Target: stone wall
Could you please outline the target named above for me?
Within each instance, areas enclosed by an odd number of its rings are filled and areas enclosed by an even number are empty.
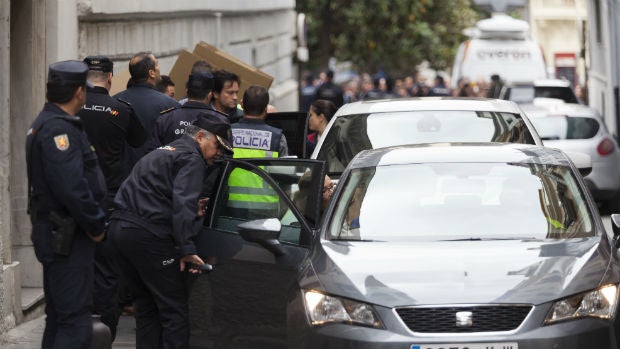
[[[281,110],[297,110],[297,81],[292,59],[294,50],[295,22],[294,1],[188,1],[140,1],[129,4],[122,1],[101,1],[79,1],[79,38],[78,57],[94,54],[105,54],[114,59],[118,71],[126,69],[129,58],[135,53],[141,51],[151,51],[159,58],[162,75],[169,72],[179,52],[184,49],[192,51],[196,43],[204,41],[253,66],[274,77],[274,81],[271,87],[272,103]]]

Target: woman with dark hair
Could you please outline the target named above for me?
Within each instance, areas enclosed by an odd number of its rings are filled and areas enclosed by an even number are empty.
[[[332,117],[336,113],[337,109],[334,103],[328,100],[318,99],[311,103],[309,110],[308,126],[309,130],[313,132],[308,135],[306,146],[306,158],[310,157],[323,133]]]

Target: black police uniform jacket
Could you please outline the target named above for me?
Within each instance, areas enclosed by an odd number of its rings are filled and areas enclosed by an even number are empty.
[[[118,209],[113,213],[113,219],[118,219],[130,222],[164,239],[172,238],[175,244],[180,250],[181,256],[196,254],[196,248],[193,240],[199,230],[197,211],[199,198],[207,170],[207,166],[199,147],[195,140],[188,135],[184,135],[166,146],[155,149],[138,161],[128,178],[122,184],[115,198],[115,203]]]
[[[243,119],[244,114],[243,110],[237,107],[236,107],[222,113],[228,118],[228,119],[231,124],[235,123]],[[210,105],[213,110],[216,110],[213,101]]]
[[[26,157],[29,182],[32,189],[30,211],[32,224],[50,221],[48,215],[52,210],[63,216],[71,216],[82,230],[94,235],[103,232],[105,223],[105,215],[100,203],[105,197],[106,190],[103,175],[98,165],[96,154],[90,144],[86,133],[82,130],[79,118],[67,115],[63,110],[51,103],[46,103],[42,111],[32,124],[26,139]]]
[[[105,178],[109,194],[114,195],[127,175],[124,171],[126,143],[133,147],[141,147],[148,138],[144,128],[138,119],[129,103],[114,98],[109,95],[108,90],[102,87],[96,86],[87,88],[87,98],[82,110],[78,113],[85,131],[98,156],[100,166]]]
[[[169,143],[181,137],[185,131],[185,127],[189,125],[196,120],[199,114],[207,114],[213,116],[214,119],[219,120],[225,123],[229,122],[226,115],[214,110],[210,105],[196,101],[188,101],[180,107],[175,108],[162,112],[156,121],[149,141],[150,143],[147,147],[149,151]]]
[[[145,82],[141,83],[134,83],[125,90],[118,93],[113,97],[129,102],[132,106],[138,118],[142,124],[148,136],[152,134],[155,121],[162,111],[179,106],[179,103],[174,99],[158,91],[150,84]],[[128,155],[127,166],[130,171],[136,161],[147,153],[147,148],[148,142],[147,142],[139,148],[128,148]]]
[[[331,81],[328,81],[319,86],[317,90],[315,99],[323,99],[327,100],[332,101],[337,108],[341,107],[344,102],[343,90],[339,85],[335,84]]]
[[[258,149],[268,151],[279,152],[279,157],[287,155],[287,150],[281,149],[281,141],[283,134],[281,129],[268,125],[261,119],[251,119],[245,118],[231,125],[231,129],[233,137],[233,147],[235,148]],[[251,132],[251,130],[263,131],[264,132],[255,133]]]

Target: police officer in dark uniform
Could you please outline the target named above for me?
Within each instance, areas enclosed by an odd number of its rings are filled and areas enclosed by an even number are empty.
[[[111,97],[108,92],[111,87],[113,71],[113,63],[107,56],[89,56],[84,59],[89,68],[87,79],[93,86],[87,88],[87,96],[86,103],[78,114],[91,143],[94,147],[99,159],[99,163],[105,178],[108,191],[108,201],[113,201],[116,192],[125,178],[124,170],[125,150],[127,144],[132,147],[139,147],[143,145],[148,135],[133,110],[129,102]]]
[[[113,62],[107,56],[89,56],[84,59],[89,68],[87,79],[93,86],[87,88],[87,96],[85,105],[79,113],[84,129],[96,151],[101,169],[105,177],[107,188],[107,199],[104,206],[108,212],[112,209],[112,202],[117,191],[126,176],[124,167],[125,163],[126,145],[139,148],[145,142],[147,135],[142,125],[128,102],[111,97],[108,92],[112,84]],[[103,323],[110,328],[112,339],[115,337],[119,314],[118,288],[119,284],[118,275],[114,270],[107,251],[109,243],[105,241],[96,247],[95,264],[94,312],[100,315]]]
[[[195,265],[206,265],[198,255],[194,240],[200,228],[199,200],[207,170],[223,152],[232,153],[232,148],[228,140],[230,136],[230,124],[200,116],[184,133],[180,138],[165,146],[153,150],[138,161],[130,175],[122,185],[114,200],[118,208],[113,213],[109,231],[110,239],[118,254],[118,263],[133,295],[136,312],[136,348],[187,348],[189,339],[189,323],[187,274],[181,273],[186,269],[193,273],[201,272]]]
[[[209,72],[195,72],[190,74],[186,85],[188,101],[180,107],[170,109],[162,112],[156,121],[154,126],[153,133],[150,139],[151,144],[147,147],[151,150],[167,144],[181,137],[184,132],[186,127],[196,120],[199,114],[205,115],[209,115],[217,121],[229,123],[226,115],[216,111],[210,105],[211,97],[214,84],[214,76]]]
[[[91,313],[93,285],[93,261],[96,242],[100,242],[104,238],[105,213],[100,203],[104,198],[106,189],[104,179],[97,162],[97,157],[76,115],[86,102],[86,79],[88,68],[83,61],[65,61],[50,64],[47,85],[47,103],[32,124],[26,139],[26,157],[29,188],[29,209],[32,226],[32,240],[37,258],[43,265],[44,289],[46,304],[46,323],[42,343],[42,348],[86,348],[90,347],[93,328]]]
[[[267,90],[263,86],[253,85],[246,90],[242,101],[244,110],[244,118],[236,123],[232,124],[232,128],[234,152],[233,158],[275,158],[288,155],[288,148],[286,138],[281,129],[266,124],[265,120],[269,98]],[[279,205],[279,197],[263,180],[248,172],[242,171],[231,174],[229,181],[229,199],[228,203],[229,209],[233,211],[238,215],[251,219],[266,218],[278,211]]]
[[[315,99],[323,99],[332,101],[337,108],[340,108],[344,103],[344,94],[342,88],[337,84],[333,82],[334,76],[334,71],[329,69],[326,73],[326,81],[317,88]]]
[[[434,85],[429,92],[429,96],[451,96],[452,94],[452,90],[448,87],[446,86],[444,78],[440,75],[437,75],[434,80]]]
[[[242,102],[244,110],[244,117],[238,122],[232,124],[233,144],[235,149],[233,158],[283,157],[288,155],[288,148],[286,138],[281,129],[266,124],[265,120],[269,98],[268,92],[264,87],[256,85],[251,85],[245,92]]]
[[[139,52],[132,57],[129,63],[129,70],[131,77],[131,83],[128,83],[127,89],[118,93],[114,97],[128,101],[132,106],[138,118],[145,129],[148,137],[152,134],[153,126],[156,119],[161,111],[179,106],[179,103],[174,99],[156,90],[156,85],[161,79],[159,63],[153,53],[149,52]],[[126,170],[129,172],[137,160],[143,156],[148,151],[147,147],[149,142],[145,142],[143,146],[139,148],[127,148],[128,154],[126,165]]]

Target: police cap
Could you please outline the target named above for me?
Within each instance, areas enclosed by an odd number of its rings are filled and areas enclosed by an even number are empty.
[[[199,113],[196,120],[191,124],[193,125],[210,132],[216,136],[218,142],[223,150],[231,155],[233,153],[233,149],[232,145],[230,141],[232,137],[231,127],[229,122],[218,119],[211,115],[206,113]]]
[[[189,89],[213,90],[214,86],[214,76],[209,72],[195,72],[191,74],[190,73],[187,83],[186,87]]]
[[[77,86],[86,85],[86,83],[88,68],[87,64],[81,61],[75,60],[68,60],[50,64],[48,71],[48,83],[60,85],[73,85]]]
[[[96,55],[98,56],[88,56],[83,60],[88,66],[90,70],[94,70],[101,71],[106,73],[110,72],[111,74],[113,71],[113,62],[106,56]]]

